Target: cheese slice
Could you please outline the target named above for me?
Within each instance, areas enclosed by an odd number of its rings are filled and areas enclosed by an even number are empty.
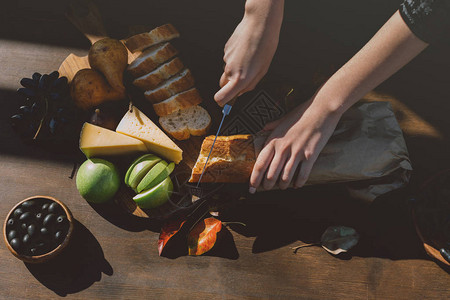
[[[99,156],[122,155],[141,151],[142,152],[147,152],[147,148],[144,143],[137,139],[117,133],[117,132],[107,129],[88,123],[84,123],[80,136],[80,141],[79,143],[81,151],[85,154],[87,158]]]
[[[149,152],[151,152],[165,158],[178,164],[182,159],[182,151],[167,135],[144,114],[135,107],[133,107],[131,113],[129,109],[120,122],[116,130],[116,132],[136,138],[142,141],[147,147]]]

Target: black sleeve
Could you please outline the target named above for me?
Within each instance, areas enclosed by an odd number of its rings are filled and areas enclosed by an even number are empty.
[[[428,43],[441,42],[439,41],[450,40],[450,0],[405,0],[401,5],[399,11],[404,21],[415,35],[422,40]]]

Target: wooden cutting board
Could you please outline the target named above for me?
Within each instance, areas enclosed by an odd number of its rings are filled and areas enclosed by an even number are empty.
[[[106,32],[102,18],[97,7],[90,1],[84,1],[81,3],[77,1],[73,1],[70,5],[66,16],[84,35],[92,44],[99,40],[108,36]],[[175,141],[183,151],[183,160],[176,168],[174,173],[181,174],[178,178],[183,181],[187,179],[196,161],[203,139],[203,137],[192,137],[186,141]],[[82,57],[70,53],[61,64],[58,70],[61,76],[67,76],[69,83],[79,70],[90,67],[87,55]],[[141,210],[132,199],[134,195],[130,189],[122,186],[115,198],[117,203],[135,216],[148,218],[152,217],[151,212]],[[141,52],[132,53],[128,50],[128,63],[132,62],[139,56]],[[154,215],[160,212],[153,212]],[[155,119],[152,120],[157,123]]]

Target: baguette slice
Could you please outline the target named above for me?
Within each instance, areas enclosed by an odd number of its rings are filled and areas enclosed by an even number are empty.
[[[180,36],[180,35],[176,28],[171,24],[166,24],[151,30],[151,31],[135,35],[125,40],[125,44],[128,49],[133,53],[158,44],[169,41]]]
[[[218,136],[205,169],[205,172],[202,178],[202,183],[222,182],[235,183],[243,183],[248,181],[256,161],[255,149],[252,135],[235,135],[233,136]],[[209,136],[204,139],[201,148],[200,153],[192,172],[189,182],[198,182],[215,137],[216,136]]]
[[[168,79],[181,71],[184,67],[182,61],[177,57],[160,66],[153,71],[140,77],[135,79],[133,82],[134,85],[145,91],[147,90],[154,89],[164,81]]]
[[[169,43],[165,43],[150,48],[144,51],[129,65],[127,69],[132,76],[136,78],[144,75],[149,73],[157,68],[158,66],[174,57],[178,52],[176,48]]]
[[[146,99],[153,103],[158,103],[178,93],[188,90],[194,86],[194,79],[189,69],[186,69],[171,78],[153,90],[149,90],[144,93]]]
[[[161,126],[167,133],[173,137],[178,140],[184,140],[188,139],[191,135],[196,136],[202,136],[206,134],[211,124],[211,118],[209,114],[205,109],[200,106],[195,105],[191,107],[184,110],[179,110],[167,116],[159,118],[159,122]]]
[[[157,115],[161,117],[169,115],[179,110],[187,109],[188,108],[201,103],[202,99],[197,89],[195,87],[184,92],[179,93],[161,102],[154,104],[153,107]]]

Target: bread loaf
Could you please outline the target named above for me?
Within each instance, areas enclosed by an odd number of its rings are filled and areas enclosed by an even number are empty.
[[[188,90],[194,86],[194,79],[189,69],[185,69],[185,70],[172,77],[153,90],[149,90],[144,93],[146,99],[153,103],[158,103],[178,93]]]
[[[163,64],[153,71],[138,78],[133,81],[133,84],[138,87],[144,91],[154,89],[163,82],[181,71],[184,67],[182,61],[177,57]]]
[[[222,182],[237,183],[243,183],[248,182],[256,160],[254,140],[252,135],[236,135],[232,136],[218,136],[208,162],[206,166],[204,174],[201,181],[203,183]],[[200,153],[192,172],[189,182],[198,182],[215,137],[216,136],[209,136],[204,139],[201,148]]]
[[[180,36],[176,28],[171,24],[166,24],[151,30],[152,31],[135,35],[125,40],[125,44],[128,49],[133,53],[158,44],[169,41]]]
[[[169,115],[164,117],[160,117],[159,122],[161,126],[167,133],[173,137],[178,140],[184,140],[189,139],[191,135],[196,136],[202,136],[206,134],[210,126],[211,122],[211,118],[206,110],[200,106],[195,105],[186,109],[177,111]]]
[[[169,43],[165,43],[149,48],[144,51],[129,65],[127,69],[130,74],[135,78],[140,77],[149,73],[157,68],[158,66],[174,57],[178,52],[176,48]]]
[[[202,99],[199,93],[195,87],[184,92],[179,93],[161,102],[154,104],[153,107],[157,115],[161,117],[169,115],[179,110],[185,109],[201,103]]]

